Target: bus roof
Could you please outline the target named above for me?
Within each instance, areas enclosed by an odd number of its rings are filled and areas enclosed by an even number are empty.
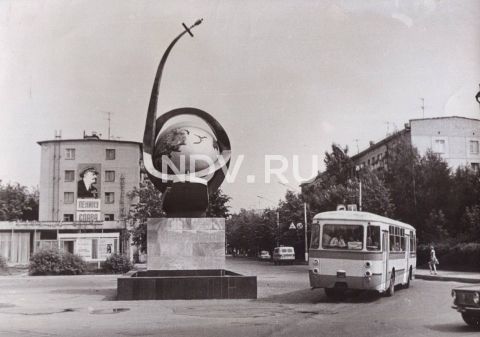
[[[367,212],[353,211],[349,211],[344,210],[340,211],[332,211],[319,213],[313,217],[314,220],[344,220],[369,221],[382,222],[387,224],[400,226],[411,230],[415,230],[414,227],[405,223],[375,214]]]

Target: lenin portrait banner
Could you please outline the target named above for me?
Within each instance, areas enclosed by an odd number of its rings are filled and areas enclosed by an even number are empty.
[[[77,175],[77,199],[99,199],[101,196],[101,164],[78,164]]]

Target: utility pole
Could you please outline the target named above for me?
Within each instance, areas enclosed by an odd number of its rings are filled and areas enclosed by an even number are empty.
[[[423,97],[419,99],[423,100],[422,101],[421,110],[422,108],[422,118],[425,118],[425,100]]]
[[[280,242],[280,228],[279,215],[279,211],[276,212],[277,224],[277,242],[276,246],[278,247],[280,245],[279,240]]]
[[[304,230],[305,250],[305,261],[308,262],[308,255],[309,255],[308,251],[308,247],[307,230],[307,205],[305,201],[304,203],[304,224],[305,232]]]

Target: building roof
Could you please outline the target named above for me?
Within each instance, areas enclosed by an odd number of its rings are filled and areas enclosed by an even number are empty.
[[[369,152],[382,146],[399,137],[404,135],[405,134],[411,131],[408,129],[403,129],[375,143],[364,150],[363,150],[357,154],[352,156],[351,159],[354,161]]]
[[[142,143],[138,142],[121,140],[112,140],[104,139],[86,138],[82,138],[80,139],[54,139],[50,140],[38,141],[37,144],[41,145],[47,143],[51,143],[60,142],[58,143],[67,142],[98,142],[115,143],[132,144],[142,146]]]
[[[386,223],[392,225],[398,225],[409,229],[414,230],[414,227],[405,223],[385,217],[375,214],[367,212],[355,211],[349,211],[343,210],[341,211],[332,211],[319,213],[313,217],[314,220],[332,220],[363,221],[370,221],[381,222]]]
[[[451,119],[455,118],[462,119],[471,120],[480,122],[480,119],[471,118],[467,117],[459,116],[440,116],[438,117],[432,117],[424,118],[410,119],[410,123],[412,121],[433,120],[444,119]]]

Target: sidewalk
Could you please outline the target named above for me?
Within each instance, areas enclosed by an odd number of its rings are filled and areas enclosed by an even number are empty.
[[[415,278],[419,279],[439,281],[450,281],[466,283],[480,283],[480,272],[472,272],[450,271],[446,271],[438,270],[436,275],[431,275],[429,269],[424,269],[416,268]]]

